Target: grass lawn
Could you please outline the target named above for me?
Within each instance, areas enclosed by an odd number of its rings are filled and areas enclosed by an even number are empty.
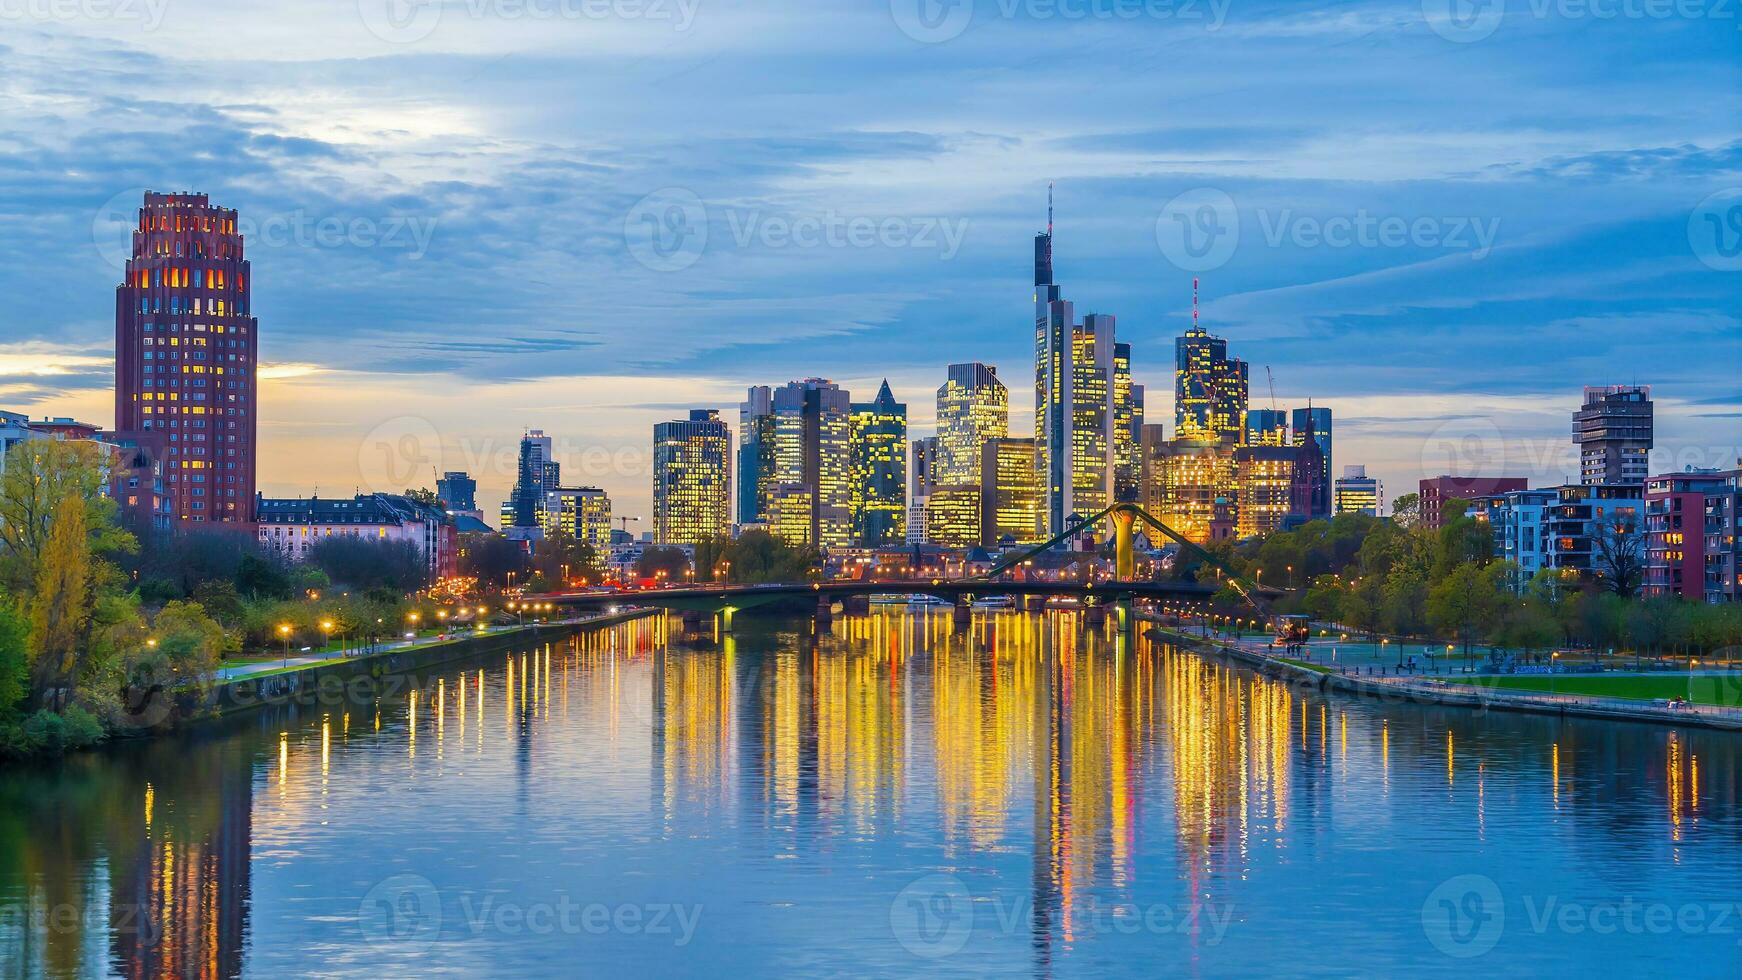
[[[1447,678],[1450,682],[1503,690],[1651,700],[1684,697],[1697,704],[1742,707],[1742,676],[1695,674],[1691,679],[1685,674],[1643,675],[1575,675],[1532,675]]]
[[[1331,668],[1320,664],[1289,658],[1275,658],[1284,663],[1307,669],[1319,673],[1331,673]]]

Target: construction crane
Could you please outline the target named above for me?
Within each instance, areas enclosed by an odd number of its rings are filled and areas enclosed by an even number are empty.
[[[1266,372],[1272,406],[1272,410],[1276,411],[1278,407],[1274,385],[1274,378],[1270,367],[1266,364]]]

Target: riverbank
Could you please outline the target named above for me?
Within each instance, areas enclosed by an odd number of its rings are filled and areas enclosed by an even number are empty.
[[[534,642],[550,642],[662,613],[656,609],[637,609],[554,623],[532,624],[333,659],[221,680],[198,688],[155,691],[130,707],[129,729],[115,734],[122,736],[147,736],[163,729],[184,727],[267,707],[315,708],[371,697],[387,696],[417,688],[423,674],[456,662],[497,654]]]
[[[1415,675],[1373,676],[1345,672],[1329,666],[1272,655],[1256,644],[1236,643],[1198,636],[1164,626],[1157,617],[1145,617],[1152,625],[1153,634],[1177,645],[1234,660],[1267,676],[1323,690],[1334,690],[1391,701],[1461,707],[1483,712],[1502,711],[1639,722],[1685,727],[1691,726],[1728,731],[1742,731],[1742,709],[1694,705],[1679,707],[1627,699],[1556,694],[1481,686]]]

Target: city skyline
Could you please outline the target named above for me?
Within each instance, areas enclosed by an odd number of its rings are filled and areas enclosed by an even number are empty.
[[[113,396],[110,293],[121,280],[119,233],[145,189],[204,192],[248,223],[261,337],[260,489],[270,495],[388,489],[363,461],[380,436],[433,431],[445,451],[426,469],[474,471],[488,511],[513,481],[511,454],[522,428],[585,434],[575,448],[641,453],[638,470],[588,474],[630,513],[651,514],[648,426],[692,407],[732,408],[747,384],[820,375],[869,392],[887,375],[919,434],[932,429],[928,398],[949,362],[1027,363],[1027,254],[1047,180],[1058,181],[1060,250],[1071,297],[1117,316],[1153,419],[1173,414],[1165,350],[1189,320],[1189,279],[1202,276],[1205,328],[1238,344],[1254,373],[1271,366],[1284,405],[1316,401],[1338,409],[1339,454],[1396,488],[1429,474],[1420,457],[1444,428],[1493,427],[1531,450],[1563,443],[1566,404],[1586,385],[1655,384],[1659,446],[1726,466],[1742,402],[1719,378],[1687,375],[1684,365],[1738,360],[1737,275],[1689,236],[1709,196],[1737,184],[1742,147],[1721,104],[1660,97],[1683,74],[1732,90],[1738,70],[1720,33],[1683,20],[1539,24],[1517,10],[1477,43],[1460,43],[1416,11],[1356,3],[1311,12],[1268,3],[1230,12],[1220,25],[1174,21],[1042,23],[1038,18],[980,18],[960,35],[932,45],[908,35],[886,10],[819,9],[758,31],[700,9],[692,25],[611,23],[616,53],[562,51],[539,21],[447,19],[417,39],[384,40],[351,8],[310,13],[324,42],[284,41],[261,6],[236,5],[221,17],[226,45],[255,41],[274,58],[203,63],[218,22],[168,13],[154,31],[118,21],[7,25],[11,64],[25,89],[62,93],[58,110],[22,104],[12,118],[13,201],[32,235],[10,243],[0,279],[15,297],[11,332],[0,348],[0,403],[15,411],[107,422]],[[885,84],[876,103],[833,99],[829,117],[793,107],[765,82],[771,41],[806,35],[790,73],[820,79],[844,57],[873,66]],[[1242,222],[1238,246],[1215,268],[1183,269],[1156,234],[1205,191],[1227,195]],[[987,73],[1057,38],[1106,56],[1114,98],[1085,111],[1055,65],[1031,66],[1013,98]],[[696,196],[709,232],[700,253],[646,263],[628,229],[677,190]],[[635,85],[658,129],[585,99],[558,112],[510,97],[551,63],[568,86]],[[780,232],[832,218],[893,219],[923,243],[798,246]],[[1431,226],[1432,242],[1328,244],[1337,225],[1394,219]],[[1336,53],[1376,39],[1363,66],[1328,69]],[[1303,92],[1278,65],[1313,69],[1317,92]],[[154,150],[118,158],[99,148],[148,140]],[[1164,65],[1134,55],[1158,43],[1181,53]],[[126,83],[150,75],[150,110]],[[1011,431],[1033,426],[1019,397]],[[313,73],[328,79],[310,92],[291,83]]]

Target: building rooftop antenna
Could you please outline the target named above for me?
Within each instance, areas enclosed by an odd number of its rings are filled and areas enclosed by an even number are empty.
[[[1049,180],[1048,189],[1048,214],[1047,235],[1050,240],[1053,233],[1054,221],[1053,190],[1054,186],[1054,182]]]
[[[1194,277],[1192,287],[1193,291],[1192,298],[1192,326],[1194,331],[1199,328],[1199,281],[1197,277]]]

